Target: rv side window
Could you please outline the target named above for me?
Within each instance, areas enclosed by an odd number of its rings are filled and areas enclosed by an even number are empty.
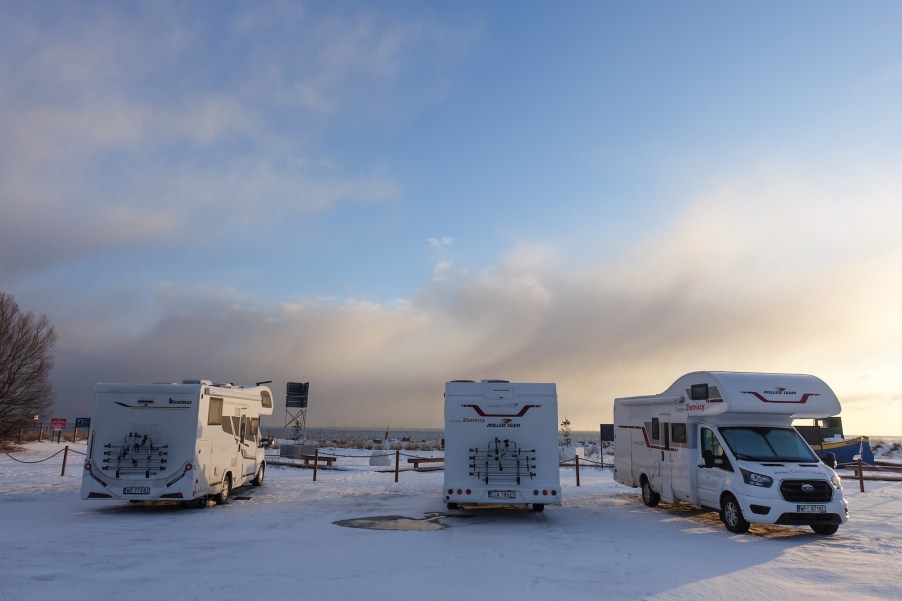
[[[660,424],[658,418],[652,418],[652,426],[651,431],[652,429],[651,438],[656,441],[660,439]]]
[[[672,442],[677,443],[687,443],[687,433],[686,424],[678,423],[671,423],[671,438]]]
[[[211,397],[209,401],[208,421],[208,425],[218,425],[222,424],[222,419],[223,399],[221,398]]]
[[[261,392],[261,403],[264,408],[272,408],[273,405],[271,395],[266,391]]]
[[[249,429],[247,433],[246,438],[250,441],[255,443],[257,441],[259,428],[259,418],[251,418],[250,421]]]

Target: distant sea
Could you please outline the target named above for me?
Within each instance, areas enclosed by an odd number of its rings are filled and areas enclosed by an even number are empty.
[[[386,434],[385,428],[325,428],[307,427],[305,436],[309,439],[332,441],[360,442],[377,441],[382,441]],[[443,429],[392,428],[388,430],[388,439],[408,439],[414,442],[429,442],[440,441],[444,436]],[[571,435],[572,440],[579,443],[598,442],[600,438],[600,432],[572,430]],[[282,439],[293,439],[296,431],[292,428],[276,428],[262,427],[264,435]]]

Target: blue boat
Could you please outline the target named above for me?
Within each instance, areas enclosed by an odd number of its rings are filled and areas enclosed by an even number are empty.
[[[865,436],[850,438],[843,437],[841,418],[837,417],[826,418],[814,420],[814,425],[807,426],[797,425],[795,427],[819,457],[823,458],[829,453],[833,453],[839,465],[854,464],[860,458],[863,464],[874,465],[874,455],[869,443],[869,438]]]

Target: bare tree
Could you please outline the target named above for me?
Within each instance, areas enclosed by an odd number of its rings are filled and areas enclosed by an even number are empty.
[[[46,315],[36,316],[31,312],[22,313],[12,295],[0,292],[0,441],[8,441],[14,437],[22,424],[33,419],[33,415],[46,415],[53,403],[53,392],[48,377],[53,364],[52,355],[57,336]]]

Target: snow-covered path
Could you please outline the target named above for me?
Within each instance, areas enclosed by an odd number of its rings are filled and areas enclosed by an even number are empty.
[[[576,487],[573,468],[562,468],[563,505],[542,512],[489,509],[448,512],[441,500],[442,472],[404,472],[396,484],[392,473],[374,472],[365,459],[339,459],[340,470],[321,470],[313,483],[311,470],[271,466],[263,487],[239,489],[231,504],[198,510],[79,499],[81,456],[71,456],[65,477],[60,477],[61,455],[41,464],[21,464],[0,454],[0,601],[124,599],[130,600],[331,599],[656,599],[901,599],[902,587],[898,559],[902,554],[902,483],[869,482],[861,494],[856,483],[845,483],[852,517],[834,537],[820,537],[803,528],[753,526],[749,535],[731,535],[713,513],[666,505],[651,510],[640,503],[636,492],[613,482],[609,469],[582,469],[580,487]],[[418,530],[348,528],[334,522],[380,516],[404,516],[423,526]],[[60,448],[57,444],[32,444],[19,458],[44,458]]]

